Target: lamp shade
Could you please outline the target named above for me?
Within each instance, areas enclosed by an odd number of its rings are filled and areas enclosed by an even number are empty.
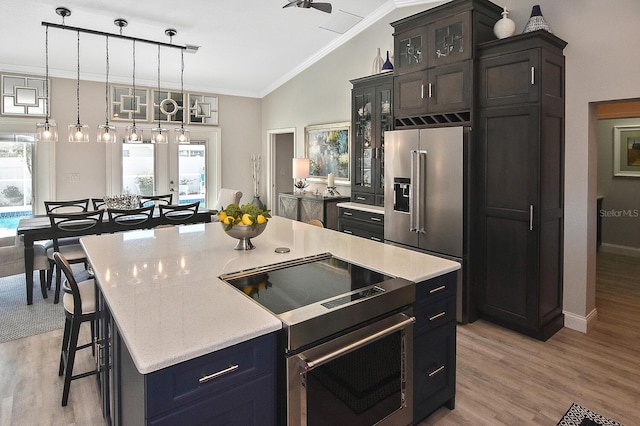
[[[309,177],[310,163],[309,158],[293,158],[292,163],[292,177],[296,179],[303,179]]]

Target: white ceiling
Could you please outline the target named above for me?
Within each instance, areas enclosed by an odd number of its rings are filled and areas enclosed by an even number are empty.
[[[123,31],[123,35],[168,43],[170,39],[164,33],[166,28],[175,28],[178,34],[172,39],[175,44],[201,46],[196,54],[185,53],[184,89],[261,98],[397,7],[430,3],[435,0],[328,0],[333,6],[333,13],[329,14],[316,10],[293,7],[282,9],[289,0],[136,0],[3,0],[0,30],[0,71],[44,75],[45,61],[45,27],[42,22],[61,24],[63,19],[55,13],[56,7],[68,7],[72,13],[65,21],[66,25],[117,34],[119,30],[112,21],[117,18],[125,18],[129,24]],[[50,27],[49,32],[49,75],[56,77],[77,78],[76,32]],[[105,81],[105,37],[80,33],[80,58],[81,80]],[[109,39],[110,82],[132,84],[132,41],[114,38]],[[136,84],[153,86],[157,85],[157,46],[136,42]],[[180,49],[161,48],[161,87],[180,88]],[[321,28],[344,24],[355,26],[343,34]]]

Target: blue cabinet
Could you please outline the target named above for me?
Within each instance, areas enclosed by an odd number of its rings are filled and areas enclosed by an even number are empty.
[[[196,424],[255,425],[276,425],[276,333],[269,334],[147,374],[139,373],[119,332],[104,303],[101,303],[100,329],[104,344],[100,346],[100,359],[107,360],[101,368],[100,383],[103,396],[103,410],[107,424],[118,425],[173,425]]]

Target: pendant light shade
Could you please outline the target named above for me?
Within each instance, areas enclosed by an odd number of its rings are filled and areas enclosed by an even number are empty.
[[[133,40],[133,46],[132,50],[133,54],[132,79],[132,99],[133,121],[131,126],[127,126],[126,142],[133,143],[143,143],[143,129],[136,127],[135,116],[137,112],[137,101],[135,79],[136,54],[135,51],[135,40]]]
[[[152,142],[158,144],[164,144],[168,143],[168,130],[162,127],[160,122],[161,120],[161,106],[162,104],[160,88],[160,44],[157,47],[158,52],[157,55],[157,86],[156,99],[158,107],[157,118],[158,116],[158,123],[156,128],[152,128]]]
[[[80,122],[80,50],[80,33],[81,32],[77,31],[77,82],[76,89],[77,111],[77,123],[68,126],[69,132],[69,142],[80,143],[89,142],[88,126]]]
[[[48,55],[48,33],[49,27],[46,25],[45,38],[45,96],[44,107],[45,119],[44,123],[36,123],[36,142],[58,142],[57,124],[53,121],[49,122],[49,88]]]
[[[184,128],[184,124],[185,114],[189,114],[189,106],[185,100],[184,89],[184,49],[181,49],[181,88],[182,108],[182,112],[181,127],[175,129],[175,143],[182,144],[190,144],[190,131]]]
[[[116,134],[116,130],[115,126],[109,124],[109,52],[109,36],[106,36],[106,66],[105,89],[105,124],[98,125],[97,140],[98,143],[117,143]]]

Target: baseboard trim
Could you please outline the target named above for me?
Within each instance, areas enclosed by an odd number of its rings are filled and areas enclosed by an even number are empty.
[[[583,333],[587,333],[593,326],[597,320],[598,314],[595,308],[585,317],[581,316],[568,312],[564,311],[564,326],[570,329],[572,329]]]
[[[640,257],[640,248],[619,245],[607,243],[602,243],[599,250],[602,252],[607,253],[622,255],[634,257]]]

